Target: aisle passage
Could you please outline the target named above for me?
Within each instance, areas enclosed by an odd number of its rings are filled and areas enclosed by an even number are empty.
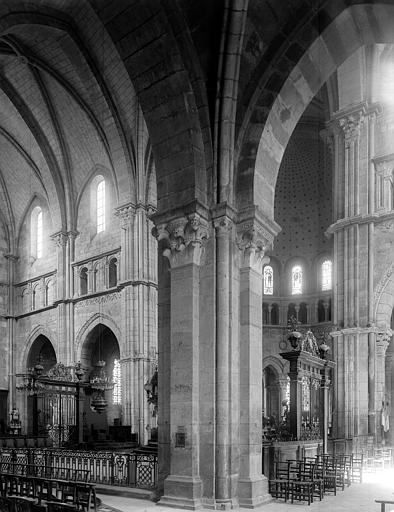
[[[368,473],[364,475],[364,482],[361,484],[353,484],[343,491],[339,491],[337,496],[331,495],[326,495],[322,501],[316,501],[309,506],[302,503],[285,503],[279,500],[275,500],[270,503],[259,508],[260,512],[346,512],[380,512],[380,504],[374,502],[375,499],[383,499],[394,500],[394,469],[376,472],[372,474]],[[100,495],[103,505],[108,505],[122,512],[167,512],[171,509],[167,507],[161,507],[149,501],[115,496]],[[394,505],[386,507],[386,512],[394,511]],[[177,509],[171,508],[173,512]]]

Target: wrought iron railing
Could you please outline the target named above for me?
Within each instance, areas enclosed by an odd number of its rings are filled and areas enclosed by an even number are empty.
[[[92,451],[30,448],[17,448],[13,449],[3,448],[0,452],[0,466],[4,472],[7,463],[12,463],[14,468],[22,467],[28,464],[33,464],[37,466],[59,468],[67,468],[75,470],[89,470],[89,482],[98,484],[155,489],[157,482],[157,455],[152,453],[142,454],[144,453],[96,452]]]

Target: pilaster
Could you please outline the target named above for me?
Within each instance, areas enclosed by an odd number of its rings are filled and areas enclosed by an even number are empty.
[[[160,501],[160,505],[196,509],[202,507],[202,483],[200,477],[199,381],[199,328],[200,270],[205,242],[208,236],[208,224],[206,218],[195,211],[166,221],[158,222],[154,231],[158,240],[164,248],[163,255],[169,260],[171,277],[170,348],[171,354],[169,399],[170,421],[170,473],[164,481],[164,494]]]

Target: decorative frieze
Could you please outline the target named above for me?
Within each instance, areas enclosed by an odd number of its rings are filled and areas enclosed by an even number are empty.
[[[78,301],[75,305],[75,310],[79,309],[84,308],[91,306],[95,304],[99,304],[99,305],[111,303],[121,300],[121,292],[113,292],[113,293],[102,295],[97,296]]]

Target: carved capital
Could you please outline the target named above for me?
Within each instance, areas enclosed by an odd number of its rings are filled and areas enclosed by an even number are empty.
[[[378,351],[382,354],[380,355],[384,356],[390,341],[393,334],[393,331],[389,328],[388,328],[384,331],[379,332],[378,331],[376,340],[378,347]]]
[[[272,248],[274,237],[273,233],[269,231],[256,219],[241,222],[237,227],[237,245],[242,253],[242,267],[250,267],[260,273],[262,272],[263,265],[268,263],[269,259],[266,255],[267,251]]]
[[[394,154],[384,155],[386,156],[378,157],[373,159],[376,174],[380,176],[385,180],[393,181],[394,158]]]
[[[209,235],[207,221],[197,213],[192,213],[187,216],[183,216],[166,223],[159,224],[154,228],[152,232],[159,242],[164,240],[165,248],[162,254],[169,259],[172,268],[192,263],[200,264],[206,241]]]
[[[56,247],[60,249],[66,246],[67,245],[68,237],[68,233],[64,231],[60,231],[55,233],[50,237]]]
[[[364,118],[364,114],[363,110],[358,110],[360,111],[353,112],[339,119],[339,124],[343,131],[345,136],[345,144],[349,144],[350,142],[354,141],[359,137],[362,124]]]
[[[334,120],[338,123],[338,125],[342,130],[344,134],[345,140],[345,146],[348,147],[350,143],[355,141],[359,137],[363,122],[368,119],[369,114],[370,116],[371,108],[364,102],[357,105],[350,110],[342,111],[337,112],[334,116]]]
[[[126,229],[130,226],[131,222],[135,215],[136,210],[136,206],[131,203],[127,203],[129,204],[123,205],[115,209],[115,213],[114,215],[119,218],[121,225],[122,229]]]

